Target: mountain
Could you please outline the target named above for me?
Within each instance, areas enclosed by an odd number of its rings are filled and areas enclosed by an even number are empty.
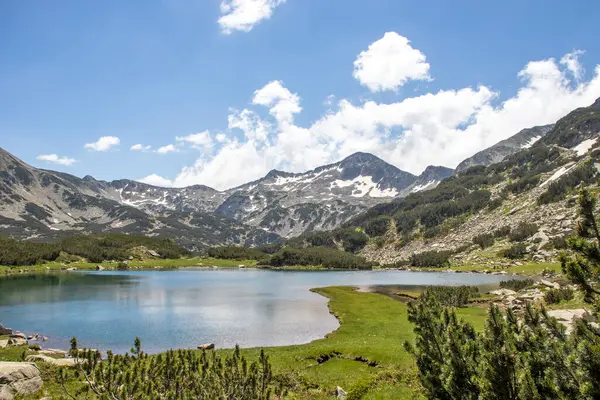
[[[513,258],[529,261],[557,261],[566,236],[574,232],[578,215],[577,199],[579,186],[583,185],[596,191],[600,179],[600,99],[589,106],[576,109],[552,125],[525,130],[509,140],[513,153],[502,157],[502,161],[490,165],[460,170],[443,180],[434,188],[424,191],[415,191],[402,198],[377,205],[343,224],[346,231],[358,233],[348,239],[361,244],[362,248],[350,247],[356,252],[371,261],[387,264],[398,263],[436,263],[438,267],[451,257],[455,263],[493,268],[522,265]],[[341,248],[350,248],[339,233],[319,234],[317,242],[309,235],[301,238],[301,246],[308,246],[312,243],[332,243]]]
[[[508,156],[524,149],[528,148],[541,139],[553,128],[552,124],[549,125],[539,126],[522,130],[509,138],[501,141],[494,145],[486,149],[479,152],[463,161],[457,166],[456,171],[459,172],[474,166],[481,165],[488,166],[499,162]]]
[[[407,195],[410,193],[414,193],[435,188],[441,181],[451,176],[455,171],[447,167],[439,166],[428,166],[417,178],[411,185],[403,194]]]
[[[420,186],[432,186],[448,174],[444,167],[431,167],[418,177],[403,171],[370,154],[356,153],[339,162],[298,174],[273,170],[260,179],[226,191],[218,191],[206,186],[198,185],[182,188],[162,188],[130,180],[101,181],[89,176],[79,178],[65,173],[34,168],[0,148],[0,226],[3,232],[21,238],[40,240],[79,233],[117,232],[172,237],[191,248],[198,248],[221,244],[258,245],[316,230],[334,229],[349,219],[372,206],[406,194],[411,189],[420,190]]]

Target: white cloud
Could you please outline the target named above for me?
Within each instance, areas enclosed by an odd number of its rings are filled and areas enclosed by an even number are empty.
[[[145,146],[141,144],[136,144],[130,147],[131,152],[132,151],[146,151],[151,149],[151,146],[149,145]]]
[[[286,2],[286,0],[222,0],[220,5],[221,17],[217,20],[223,33],[230,34],[236,31],[248,32],[256,25],[262,21],[271,17],[276,7]]]
[[[205,154],[192,165],[183,168],[173,181],[174,186],[203,184],[220,189],[226,189],[260,178],[273,168],[294,172],[304,171],[339,160],[357,151],[370,152],[407,171],[418,174],[428,165],[444,165],[453,168],[461,161],[479,151],[513,135],[524,128],[556,122],[560,118],[575,108],[592,104],[600,94],[600,66],[596,66],[594,76],[588,80],[576,80],[574,71],[582,71],[579,59],[568,56],[569,63],[550,59],[531,62],[515,75],[520,86],[516,94],[501,101],[501,94],[485,86],[460,88],[429,93],[389,103],[369,101],[356,104],[344,99],[332,104],[320,119],[306,127],[296,125],[291,118],[300,107],[298,98],[280,84],[256,91],[253,102],[266,105],[276,122],[270,123],[255,111],[245,109],[241,111],[233,110],[228,119],[228,130],[240,129],[244,136],[236,138],[231,131],[229,138],[217,135],[212,154]],[[281,102],[288,106],[273,111]]]
[[[173,186],[173,182],[170,180],[156,174],[152,174],[150,175],[145,177],[137,180],[139,182],[155,186],[164,187],[169,187]]]
[[[49,154],[45,155],[38,155],[36,158],[39,160],[46,161],[51,163],[60,165],[69,166],[76,162],[76,160],[72,158],[66,157],[60,157],[56,154]]]
[[[366,51],[360,53],[354,63],[354,77],[363,85],[367,87],[373,92],[391,90],[397,90],[409,80],[430,80],[429,72],[430,66],[422,52],[412,47],[408,39],[394,32],[387,32],[381,39],[371,44]]]
[[[300,112],[303,109],[299,106],[300,100],[298,94],[292,94],[288,89],[284,87],[280,81],[271,81],[266,86],[254,92],[253,104],[261,105],[270,107],[270,114],[274,116],[279,123],[291,124],[293,121],[293,115]]]
[[[227,136],[223,133],[218,133],[215,138],[218,143],[223,143],[227,142]]]
[[[160,154],[164,154],[178,151],[176,147],[172,144],[167,144],[169,145],[162,146],[157,149],[156,152]]]
[[[176,141],[190,144],[193,148],[209,150],[212,146],[212,140],[208,131],[204,131],[202,132],[181,137],[176,137]]]
[[[571,53],[569,53],[563,56],[560,61],[561,64],[566,66],[566,67],[573,75],[576,81],[580,81],[583,76],[584,72],[582,65],[579,62],[579,57],[583,55],[585,51],[576,50]]]
[[[89,149],[95,151],[104,152],[110,150],[111,148],[120,144],[120,140],[118,137],[110,136],[104,136],[100,138],[95,142],[84,144],[84,148]]]

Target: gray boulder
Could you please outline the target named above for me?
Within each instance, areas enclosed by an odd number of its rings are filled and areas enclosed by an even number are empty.
[[[74,358],[64,358],[60,359],[54,358],[46,355],[38,354],[33,355],[28,355],[25,360],[31,362],[45,362],[56,366],[67,367],[73,367],[77,364]]]
[[[5,328],[1,323],[0,326],[0,336],[8,335],[12,335],[13,333],[12,329],[9,328]]]
[[[0,400],[12,400],[17,396],[22,397],[34,394],[41,390],[43,383],[38,369],[35,364],[23,362],[0,362]]]

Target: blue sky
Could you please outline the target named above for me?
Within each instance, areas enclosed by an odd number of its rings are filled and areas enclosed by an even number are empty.
[[[337,160],[359,150],[371,152],[407,171],[417,173],[430,163],[453,167],[468,155],[532,125],[553,122],[569,110],[600,98],[600,45],[597,39],[600,2],[581,0],[576,6],[555,0],[487,2],[475,1],[319,0],[142,0],[89,2],[76,0],[5,0],[0,3],[0,146],[35,166],[106,179],[132,178],[158,184],[181,186],[200,182],[223,190],[261,176],[273,168],[298,172]],[[129,150],[138,143],[144,150]]]

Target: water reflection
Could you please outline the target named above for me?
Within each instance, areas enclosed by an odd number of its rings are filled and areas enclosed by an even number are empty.
[[[83,345],[118,351],[127,351],[136,335],[141,337],[146,351],[155,352],[173,348],[192,348],[201,343],[212,342],[219,346],[267,346],[303,343],[322,337],[339,325],[327,308],[327,299],[307,290],[311,288],[337,285],[372,286],[392,284],[405,285],[423,285],[496,284],[502,277],[472,274],[421,273],[398,271],[304,272],[252,270],[186,270],[173,271],[107,271],[87,273],[67,273],[26,276],[16,276],[0,279],[0,323],[27,332],[38,332],[51,338],[48,347],[67,347],[70,336],[77,336]]]

